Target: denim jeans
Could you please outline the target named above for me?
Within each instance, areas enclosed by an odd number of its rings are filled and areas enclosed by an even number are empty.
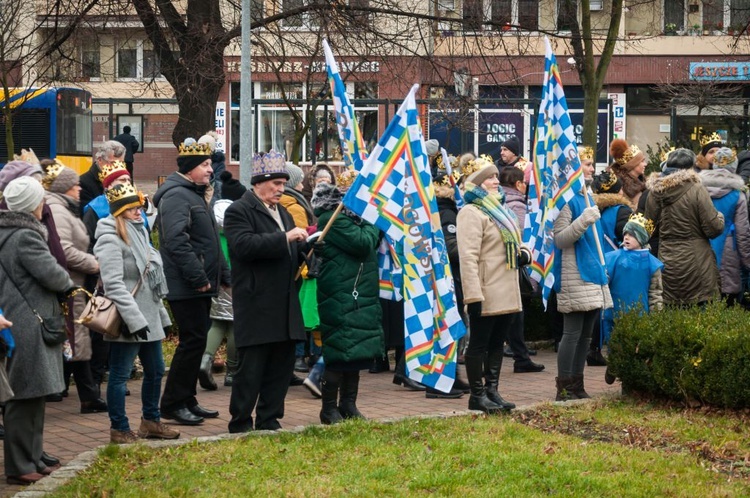
[[[108,410],[111,423],[111,428],[120,431],[128,431],[130,428],[125,408],[125,395],[132,368],[136,355],[140,357],[144,372],[141,394],[143,418],[147,420],[160,421],[159,403],[161,391],[161,383],[165,370],[161,340],[152,342],[111,342],[109,362],[110,368],[109,380],[107,390],[107,398]]]

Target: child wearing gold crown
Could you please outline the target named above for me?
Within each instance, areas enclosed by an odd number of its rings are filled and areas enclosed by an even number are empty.
[[[653,223],[639,213],[631,216],[623,229],[623,241],[620,249],[605,254],[605,261],[614,307],[602,312],[602,329],[603,343],[607,343],[613,328],[614,317],[620,312],[630,310],[639,305],[645,312],[663,309],[661,271],[664,266],[662,262],[650,253],[648,242],[653,232]],[[615,379],[609,374],[606,379],[610,385]]]

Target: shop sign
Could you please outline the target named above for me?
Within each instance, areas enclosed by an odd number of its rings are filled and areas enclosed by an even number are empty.
[[[225,146],[226,142],[227,127],[226,124],[226,101],[217,101],[215,113],[215,132],[217,133],[216,148],[217,151],[226,152]]]
[[[750,62],[691,62],[689,68],[689,79],[699,81],[750,81]]]

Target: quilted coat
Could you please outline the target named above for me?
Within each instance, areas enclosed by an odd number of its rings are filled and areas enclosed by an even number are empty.
[[[697,173],[691,170],[680,170],[670,175],[649,178],[648,187],[650,192],[646,202],[644,215],[657,225],[660,236],[658,257],[664,264],[663,277],[664,303],[680,305],[701,303],[719,295],[719,274],[716,260],[708,239],[721,235],[724,227],[724,217],[714,208],[709,194]]]
[[[323,356],[327,364],[355,362],[372,359],[383,354],[384,342],[381,320],[382,313],[379,301],[379,285],[376,252],[379,241],[379,229],[365,221],[342,213],[335,218],[318,254],[322,261],[317,287],[321,331],[323,340]],[[319,220],[319,226],[326,226],[333,213],[331,210],[316,209],[315,213]]]
[[[576,259],[575,244],[583,235],[587,228],[580,217],[573,221],[570,207],[566,204],[554,222],[554,241],[556,246],[560,248],[562,253],[561,272],[561,288],[557,295],[558,312],[563,313],[581,312],[604,308],[608,308],[612,306],[611,294],[607,285],[600,285],[585,281],[581,278]]]

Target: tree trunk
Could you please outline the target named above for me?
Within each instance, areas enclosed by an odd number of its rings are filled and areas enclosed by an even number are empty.
[[[8,153],[6,158],[4,158],[6,162],[12,161],[15,148],[14,140],[12,132],[13,122],[12,110],[8,101],[7,100],[3,109],[2,113],[4,117],[5,127],[5,141],[7,148]]]
[[[194,137],[196,140],[207,132],[215,128],[215,109],[219,94],[219,89],[209,88],[209,85],[204,85],[204,89],[201,93],[177,91],[177,98],[179,109],[178,120],[173,130],[172,137],[173,143],[177,146],[188,137]]]
[[[599,91],[593,91],[588,89],[584,89],[584,102],[583,125],[583,145],[590,146],[593,148],[596,154],[598,139],[598,118],[599,96]]]

